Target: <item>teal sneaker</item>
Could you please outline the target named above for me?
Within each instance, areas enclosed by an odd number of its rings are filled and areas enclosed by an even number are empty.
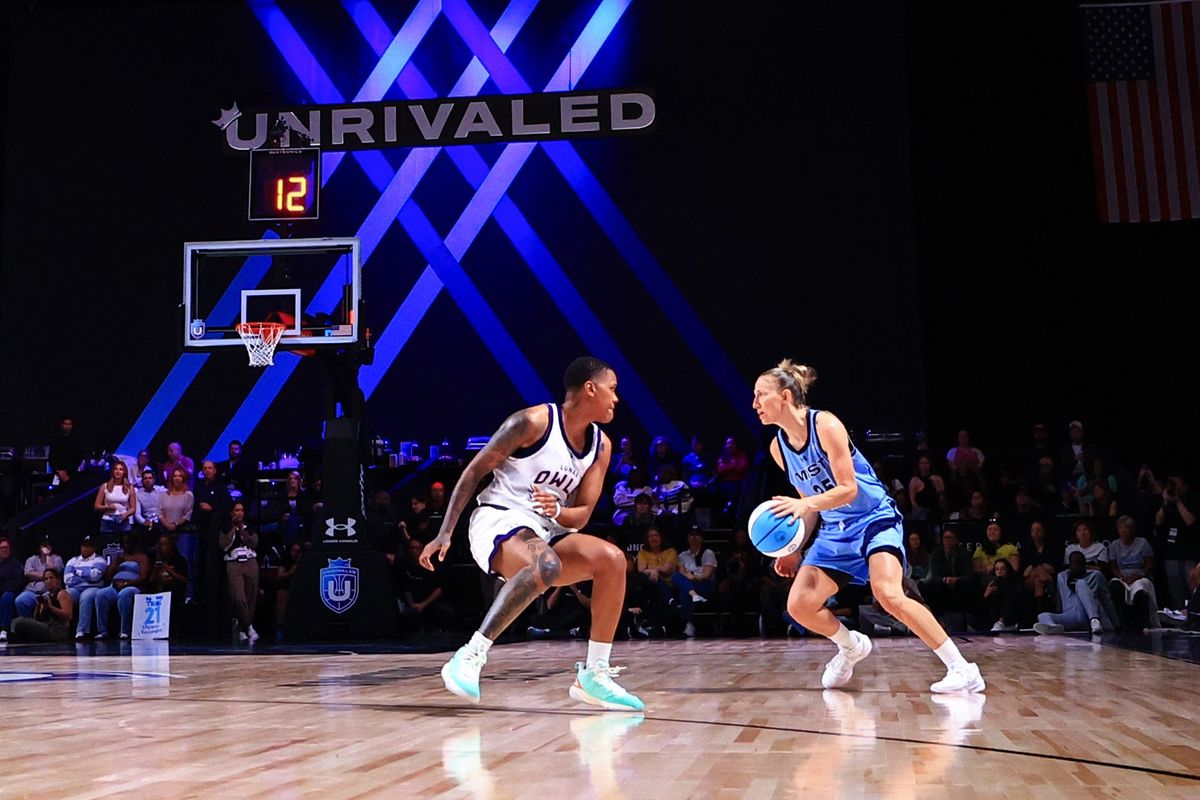
[[[473,703],[480,703],[479,679],[481,670],[486,662],[486,655],[469,649],[465,646],[460,648],[441,670],[442,679],[448,691]]]
[[[577,676],[569,692],[571,699],[609,710],[628,711],[640,711],[644,709],[644,702],[618,685],[613,680],[623,668],[609,666],[607,662],[599,661],[589,670],[583,662],[576,662]]]

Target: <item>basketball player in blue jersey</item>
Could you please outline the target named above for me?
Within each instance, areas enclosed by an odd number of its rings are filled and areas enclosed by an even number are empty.
[[[587,523],[600,496],[611,454],[611,443],[596,423],[611,422],[617,402],[617,379],[612,369],[599,359],[584,357],[571,362],[564,375],[565,403],[531,407],[512,414],[465,469],[450,498],[439,535],[424,548],[419,562],[431,571],[433,554],[443,561],[451,542],[452,532],[482,479],[491,473],[493,482],[481,492],[469,523],[470,550],[480,568],[506,578],[479,630],[443,667],[441,675],[448,691],[478,704],[480,699],[479,678],[490,645],[548,587],[593,581],[591,634],[586,661],[576,665],[576,678],[568,693],[572,699],[610,710],[642,710],[643,702],[614,682],[618,669],[610,666],[610,654],[624,599],[626,562],[622,549],[598,537],[576,534]]]
[[[873,596],[883,608],[907,625],[935,652],[947,667],[947,676],[930,687],[936,693],[983,692],[986,685],[976,664],[967,662],[926,606],[906,596],[901,585],[905,560],[901,514],[863,455],[854,447],[842,422],[831,413],[807,407],[807,392],[817,376],[814,369],[785,360],[760,375],[755,384],[753,406],[763,424],[779,426],[769,450],[776,463],[785,471],[800,497],[775,497],[772,508],[777,515],[804,519],[811,547],[775,561],[775,570],[784,577],[796,576],[786,605],[791,616],[803,626],[836,642],[839,651],[823,670],[822,683],[825,688],[841,687],[851,679],[854,665],[869,655],[873,646],[868,636],[848,630],[824,605],[846,583],[864,584],[869,580]]]

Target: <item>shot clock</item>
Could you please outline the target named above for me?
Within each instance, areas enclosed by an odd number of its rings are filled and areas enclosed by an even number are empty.
[[[316,220],[319,214],[320,168],[320,149],[315,147],[267,149],[250,151],[249,221]]]

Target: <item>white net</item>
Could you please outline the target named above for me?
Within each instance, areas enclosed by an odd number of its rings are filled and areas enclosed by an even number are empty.
[[[284,324],[268,322],[245,322],[236,324],[237,329],[248,351],[250,366],[259,367],[273,366],[273,354],[285,328]]]

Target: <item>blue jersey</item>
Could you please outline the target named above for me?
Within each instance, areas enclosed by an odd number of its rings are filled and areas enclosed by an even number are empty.
[[[857,495],[851,504],[821,511],[822,528],[830,528],[836,526],[843,529],[854,527],[854,523],[888,517],[899,520],[900,515],[894,502],[866,459],[850,441],[850,449],[857,485]],[[777,434],[779,446],[791,484],[804,496],[811,496],[828,491],[836,486],[828,455],[821,445],[817,431],[817,416],[820,412],[815,409],[808,409],[808,441],[798,450],[791,445],[782,429]]]

